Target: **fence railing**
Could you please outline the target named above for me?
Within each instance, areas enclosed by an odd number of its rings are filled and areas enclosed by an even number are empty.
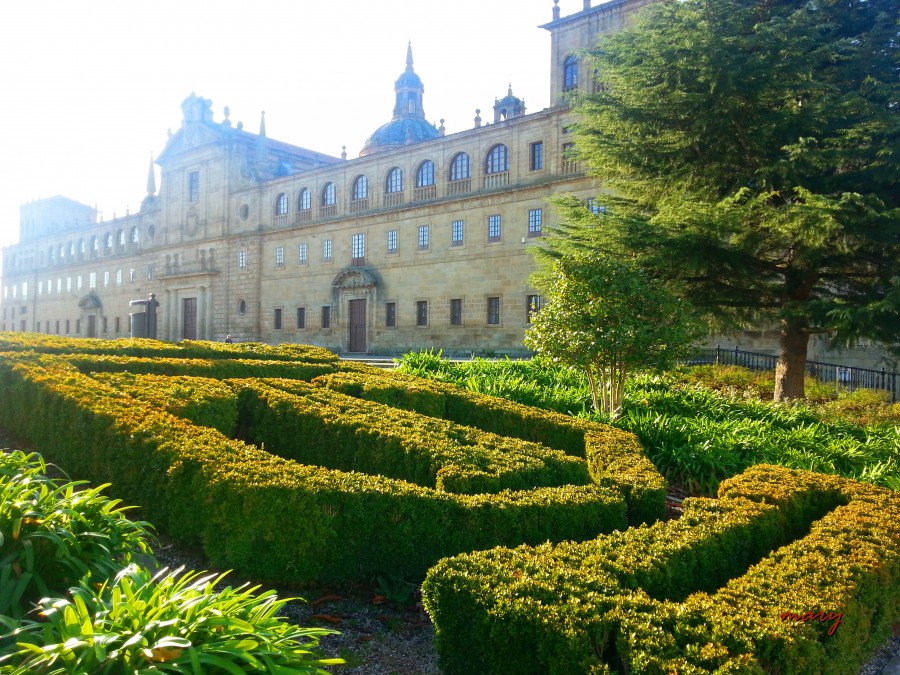
[[[897,402],[900,397],[900,380],[896,371],[876,370],[812,361],[807,361],[806,368],[808,374],[822,382],[829,383],[849,391],[862,388],[882,390],[890,393],[892,402]],[[737,365],[753,370],[774,370],[779,359],[775,355],[743,351],[736,347],[732,349],[725,349],[718,346],[714,348],[697,349],[688,360],[689,365]]]

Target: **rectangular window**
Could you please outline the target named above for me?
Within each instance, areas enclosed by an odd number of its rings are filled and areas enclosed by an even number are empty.
[[[365,265],[365,233],[358,233],[351,236],[351,265]]]
[[[284,246],[277,246],[275,252],[275,263],[277,267],[284,267]]]
[[[61,321],[57,320],[55,322],[55,330],[56,334],[60,334],[60,322]]]
[[[452,221],[451,246],[462,246],[464,241],[464,221],[460,220]]]
[[[122,269],[118,269],[116,272],[116,285],[121,285],[123,276],[122,275]]]
[[[306,314],[305,307],[297,307],[296,310],[296,314],[297,330],[306,330]]]
[[[42,280],[38,282],[38,295],[42,295],[43,293],[43,282]]]
[[[199,202],[199,171],[194,171],[189,174],[189,202]]]
[[[244,250],[239,251],[238,259],[239,269],[246,269],[248,266],[248,253]]]
[[[322,306],[322,316],[321,327],[324,329],[329,329],[331,326],[331,306]]]
[[[593,214],[597,215],[601,215],[606,213],[606,208],[602,205],[595,203],[595,198],[589,198],[586,203],[588,208]]]
[[[427,250],[429,247],[430,230],[430,226],[426,225],[418,227],[418,250]]]
[[[151,281],[154,277],[155,273],[155,267],[153,264],[149,264],[148,263],[146,273],[147,271],[147,279]]]
[[[500,323],[500,297],[487,297],[487,323],[491,325],[496,325]]]
[[[129,279],[131,283],[135,282],[136,278],[136,272],[135,268],[130,268],[129,273]]]
[[[386,314],[386,318],[385,323],[386,327],[396,327],[396,303],[390,302],[385,305]]]
[[[462,325],[462,299],[450,299],[450,324],[457,326]]]
[[[416,301],[416,326],[428,326],[428,301]]]
[[[308,244],[304,243],[298,244],[298,263],[301,265],[306,265],[308,261]]]
[[[97,281],[95,272],[91,272],[90,274],[89,272],[89,289],[92,290],[96,289],[96,281]]]
[[[57,282],[56,286],[57,286],[56,292],[61,294],[62,290],[62,278],[57,278]],[[80,283],[79,285],[79,291],[80,289]],[[14,286],[14,291],[15,291],[15,287]],[[14,298],[15,296],[15,292],[14,293]],[[80,275],[79,278],[80,280]]]
[[[104,288],[108,288],[110,284],[110,272],[106,271],[104,273]]]
[[[323,241],[322,258],[325,262],[332,261],[333,257],[333,242],[330,238]]]
[[[488,217],[488,242],[496,242],[501,240],[501,215],[492,215]]]
[[[70,321],[71,320],[67,319],[65,321],[65,332],[67,335],[70,334]]]
[[[529,209],[528,232],[528,236],[531,237],[541,236],[542,232],[542,209]]]
[[[115,317],[114,322],[114,329],[116,334],[119,334],[121,329],[121,324],[120,317]],[[57,334],[58,332],[58,321],[57,323]]]
[[[81,321],[80,319],[76,319],[75,324],[75,334],[76,334],[80,335],[81,331],[80,329],[81,327]]]
[[[71,293],[72,289],[72,279],[71,277],[67,277],[66,284],[66,291]]]
[[[398,234],[397,230],[391,230],[387,232],[387,253],[397,253],[398,249]]]
[[[530,324],[534,315],[539,311],[543,303],[543,300],[541,296],[536,294],[526,295],[526,323]]]
[[[104,334],[108,333],[108,318],[106,317],[102,317],[102,331]]]
[[[282,308],[274,308],[273,325],[275,330],[281,330],[283,326],[282,323]]]
[[[530,149],[530,168],[532,171],[544,169],[543,142],[536,142],[531,144]]]

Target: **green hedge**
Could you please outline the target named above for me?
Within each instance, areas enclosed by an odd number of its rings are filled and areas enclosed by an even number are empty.
[[[123,338],[111,340],[74,338],[48,335],[38,333],[0,332],[0,352],[27,351],[52,354],[95,354],[140,357],[221,359],[225,358],[251,360],[275,360],[338,364],[340,359],[333,353],[321,347],[288,343],[276,346],[253,342],[243,343],[225,343],[184,340],[176,344],[156,340],[135,338]]]
[[[142,516],[185,544],[202,544],[213,563],[259,579],[295,584],[337,582],[372,578],[379,575],[420,578],[440,557],[495,545],[583,539],[625,527],[625,504],[620,493],[604,486],[569,486],[485,495],[454,495],[379,476],[298,464],[173,416],[81,372],[57,356],[24,354],[0,356],[0,424],[16,435],[42,448],[46,456],[77,475],[97,483],[112,483],[110,492],[142,507]]]
[[[316,377],[311,383],[359,398],[470,426],[500,435],[539,443],[587,460],[592,479],[599,484],[612,486],[624,492],[629,506],[629,523],[654,522],[664,515],[667,483],[648,458],[636,436],[613,427],[523,405],[504,399],[468,391],[453,385],[359,364],[342,364],[342,372]]]
[[[473,494],[556,486],[589,484],[591,480],[584,461],[538,444],[498,435],[357,398],[292,380],[245,380],[241,382],[240,406],[243,438],[285,458],[331,468],[378,474],[449,492]]]
[[[718,500],[686,499],[682,518],[598,537],[595,541],[471,553],[444,560],[429,571],[423,587],[423,600],[436,625],[436,643],[444,673],[718,673],[855,673],[900,617],[900,494],[845,479],[762,465],[724,483]],[[783,621],[783,613],[841,613],[843,623],[832,629],[837,621]]]
[[[148,375],[127,372],[107,373],[101,372],[90,375],[93,379],[106,384],[126,394],[198,425],[211,427],[232,438],[239,428],[237,396],[232,386],[218,379],[200,377]]]
[[[289,378],[303,380],[310,380],[320,375],[334,372],[339,365],[328,363],[307,363],[297,361],[219,358],[215,359],[204,358],[138,357],[111,355],[70,354],[64,356],[65,360],[87,374],[106,372],[128,372],[138,374],[152,374],[168,376],[176,376],[180,375],[221,379],[255,377]]]

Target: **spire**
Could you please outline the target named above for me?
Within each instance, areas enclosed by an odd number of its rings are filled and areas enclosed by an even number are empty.
[[[148,196],[155,196],[156,191],[154,163],[153,155],[151,151],[150,160],[148,173],[147,186],[147,192]]]
[[[265,111],[261,111],[261,118],[259,134],[260,138],[266,138],[265,119]]]
[[[425,119],[422,103],[424,90],[422,82],[418,75],[414,72],[412,50],[410,41],[407,48],[406,65],[405,70],[395,82],[395,105],[393,113],[393,119],[404,117],[409,117]]]

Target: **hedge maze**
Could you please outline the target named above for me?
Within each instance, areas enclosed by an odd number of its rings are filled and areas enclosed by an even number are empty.
[[[445,673],[763,673],[853,673],[900,619],[900,497],[891,491],[831,476],[760,465],[722,484],[717,499],[687,499],[681,519],[663,521],[666,483],[645,456],[635,437],[615,429],[410,377],[341,361],[328,352],[314,347],[82,340],[0,333],[0,424],[77,477],[111,485],[114,496],[143,507],[140,515],[181,542],[202,546],[213,563],[261,580],[296,585],[344,582],[394,576],[424,581],[423,598],[433,621]]]

